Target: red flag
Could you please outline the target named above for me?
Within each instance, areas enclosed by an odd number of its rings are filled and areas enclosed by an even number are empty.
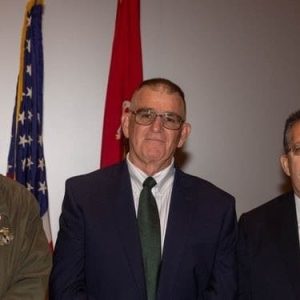
[[[101,168],[121,161],[124,152],[122,143],[122,139],[117,139],[117,134],[120,123],[123,101],[130,100],[133,92],[142,81],[142,57],[140,31],[140,0],[118,0],[117,12],[112,52],[110,71],[109,75],[104,116],[101,159]]]

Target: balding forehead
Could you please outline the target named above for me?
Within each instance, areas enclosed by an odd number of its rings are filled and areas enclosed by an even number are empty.
[[[186,115],[186,107],[185,100],[184,100],[179,92],[173,89],[167,85],[163,84],[159,83],[161,84],[151,85],[145,85],[141,87],[136,91],[134,92],[131,103],[134,108],[137,104],[137,101],[143,91],[148,90],[146,89],[162,93],[163,94],[165,93],[169,95],[177,95],[182,104],[183,104],[184,116]]]

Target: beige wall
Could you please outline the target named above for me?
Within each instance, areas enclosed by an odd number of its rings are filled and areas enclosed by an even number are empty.
[[[185,149],[188,157],[184,170],[207,179],[236,196],[238,215],[270,199],[279,193],[284,180],[278,162],[281,146],[283,123],[289,113],[299,108],[300,80],[300,2],[288,0],[241,1],[179,0],[141,0],[142,38],[144,66],[144,77],[165,76],[177,82],[185,91],[188,104],[188,117],[193,127],[192,135]],[[115,15],[116,1],[108,0],[63,1],[47,0],[43,23],[45,68],[44,111],[44,140],[47,169],[51,220],[54,239],[57,233],[59,216],[66,178],[98,168],[99,163],[103,105],[105,96]],[[5,174],[18,67],[20,34],[26,0],[0,1],[0,80],[1,84],[0,103],[0,172]]]

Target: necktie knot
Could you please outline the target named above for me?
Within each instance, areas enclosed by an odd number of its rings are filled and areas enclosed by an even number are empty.
[[[150,176],[151,177],[147,177],[143,183],[143,187],[149,188],[150,190],[157,184],[154,178]]]

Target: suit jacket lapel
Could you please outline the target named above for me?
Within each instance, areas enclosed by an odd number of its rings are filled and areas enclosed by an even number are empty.
[[[192,205],[192,201],[190,201],[190,197],[185,193],[185,184],[183,179],[182,172],[177,170],[175,174],[174,184],[172,194],[168,219],[167,229],[165,238],[161,269],[158,290],[158,299],[166,299],[166,294],[168,299],[171,299],[171,293],[177,271],[183,255],[186,242],[189,225],[189,221],[191,220]]]
[[[294,290],[296,297],[296,299],[300,299],[300,252],[299,245],[298,228],[296,212],[294,196],[291,192],[283,201],[283,207],[279,212],[282,218],[282,222],[278,223],[279,228],[276,228],[275,234],[279,234],[278,241],[278,245],[287,269],[287,273]]]
[[[146,299],[146,294],[144,278],[143,264],[139,236],[132,192],[129,174],[126,163],[124,162],[121,171],[120,185],[117,189],[117,183],[115,183],[115,197],[112,197],[113,209],[115,213],[115,218],[120,239],[131,270],[140,294],[140,299]]]

